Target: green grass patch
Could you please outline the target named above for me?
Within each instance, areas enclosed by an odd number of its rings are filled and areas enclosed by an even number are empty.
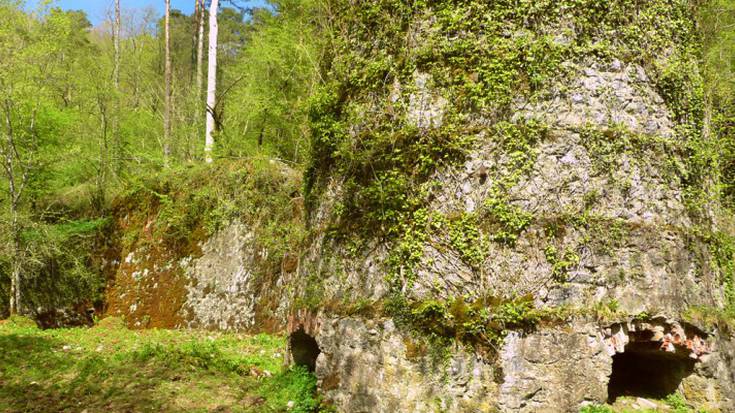
[[[73,411],[142,412],[319,412],[321,402],[316,396],[316,377],[301,368],[288,368],[284,366],[285,337],[266,335],[251,336],[208,332],[163,330],[132,331],[110,322],[91,328],[40,330],[31,322],[15,318],[0,322],[0,412],[69,412]]]

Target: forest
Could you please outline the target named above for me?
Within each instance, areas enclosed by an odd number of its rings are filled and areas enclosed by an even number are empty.
[[[15,0],[0,3],[2,69],[3,119],[2,157],[3,161],[2,255],[0,280],[1,314],[35,312],[50,300],[63,306],[77,301],[100,301],[105,281],[89,260],[98,235],[104,232],[114,200],[165,175],[185,174],[209,162],[226,163],[254,160],[277,160],[298,170],[309,157],[307,112],[309,97],[318,86],[323,54],[319,6],[316,2],[287,0],[270,3],[268,7],[252,9],[244,2],[219,9],[216,65],[208,67],[211,4],[198,1],[195,15],[186,15],[174,9],[165,18],[148,9],[116,9],[111,2],[109,18],[94,28],[82,11],[65,11],[45,1],[35,10]],[[215,74],[214,100],[207,100],[208,78]],[[12,283],[17,283],[17,298],[10,300]],[[205,135],[214,136],[207,153]],[[54,297],[33,298],[47,290]],[[207,131],[207,114],[213,122]]]
[[[735,404],[735,378],[726,378],[735,348],[735,258],[735,0],[374,0],[190,0],[194,12],[186,13],[161,0],[163,13],[122,0],[105,0],[106,15],[95,24],[85,12],[50,1],[0,0],[0,412],[193,411],[274,412],[526,412],[733,411]],[[558,376],[587,392],[559,402]],[[584,339],[608,350],[603,367],[585,360],[603,356],[585,354]],[[537,361],[566,349],[576,353],[562,361]],[[604,395],[584,387],[597,372]],[[581,363],[561,372],[569,358]]]

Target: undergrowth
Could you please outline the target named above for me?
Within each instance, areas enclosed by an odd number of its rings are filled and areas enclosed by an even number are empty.
[[[183,256],[198,253],[198,244],[231,223],[243,223],[252,234],[257,248],[262,251],[264,259],[261,266],[264,272],[278,272],[283,259],[289,253],[296,255],[304,238],[303,211],[300,172],[277,161],[266,159],[254,159],[245,161],[219,161],[212,165],[195,165],[168,171],[154,177],[134,182],[126,192],[114,201],[113,213],[120,224],[122,248],[128,250],[148,244],[163,243],[168,251]]]
[[[708,410],[692,408],[683,396],[678,393],[674,393],[661,400],[648,400],[654,403],[659,407],[653,409],[649,408],[642,408],[639,406],[630,406],[635,403],[635,399],[624,397],[620,398],[614,405],[588,405],[579,410],[580,413],[632,413],[636,412],[647,413],[654,413],[664,411],[675,413],[708,413]]]
[[[121,323],[106,322],[102,325],[87,329],[38,330],[32,321],[17,317],[0,323],[0,413],[16,412],[103,411],[116,412],[193,412],[216,411],[247,412],[285,412],[312,413],[325,410],[316,394],[316,379],[312,374],[300,367],[286,368],[283,363],[285,337],[264,335],[251,336],[205,332],[160,330],[136,331],[126,330]]]

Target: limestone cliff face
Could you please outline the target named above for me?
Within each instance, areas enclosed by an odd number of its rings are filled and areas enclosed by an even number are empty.
[[[298,268],[298,246],[303,229],[302,210],[298,195],[301,182],[299,173],[279,163],[271,161],[263,164],[244,163],[219,165],[212,169],[177,177],[175,183],[164,182],[153,188],[145,187],[116,203],[115,220],[103,269],[108,275],[105,315],[123,316],[131,328],[196,328],[240,332],[283,331],[289,309],[287,283]],[[214,216],[213,222],[219,226],[216,230],[207,230],[207,216]],[[209,179],[218,179],[214,200],[211,194]]]
[[[242,223],[235,222],[228,225],[212,236],[200,242],[198,251],[178,255],[166,249],[163,256],[157,248],[146,245],[125,252],[121,263],[110,263],[115,276],[107,291],[107,315],[123,316],[130,326],[136,328],[198,328],[225,331],[280,331],[285,324],[288,307],[283,298],[286,294],[282,280],[295,270],[295,262],[285,258],[283,269],[271,273],[262,264],[264,256],[268,251],[255,242],[253,233]]]
[[[586,404],[603,403],[622,395],[660,397],[679,390],[696,406],[734,412],[733,344],[727,331],[691,317],[691,308],[718,310],[732,304],[726,290],[733,276],[718,266],[716,206],[708,188],[715,176],[701,152],[706,146],[696,28],[687,1],[398,2],[383,0],[366,5],[348,1],[335,1],[335,21],[344,37],[337,45],[331,75],[334,80],[321,111],[315,111],[315,163],[311,172],[313,243],[305,255],[290,323],[291,331],[302,329],[315,338],[321,350],[315,364],[321,390],[343,412],[576,411]],[[508,304],[525,302],[516,319],[508,321]],[[648,384],[635,381],[639,375],[651,376]]]

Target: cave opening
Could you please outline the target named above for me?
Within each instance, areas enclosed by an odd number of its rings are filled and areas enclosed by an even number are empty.
[[[302,327],[290,335],[289,340],[289,345],[293,362],[297,365],[304,366],[311,372],[315,371],[317,357],[318,357],[321,351],[315,338],[306,333]]]
[[[694,369],[695,361],[687,356],[660,350],[660,343],[649,341],[647,342],[631,342],[625,346],[625,352],[614,355],[613,359],[612,372],[608,386],[608,402],[613,403],[618,397],[625,396],[661,399],[676,392],[684,378],[692,374]]]

